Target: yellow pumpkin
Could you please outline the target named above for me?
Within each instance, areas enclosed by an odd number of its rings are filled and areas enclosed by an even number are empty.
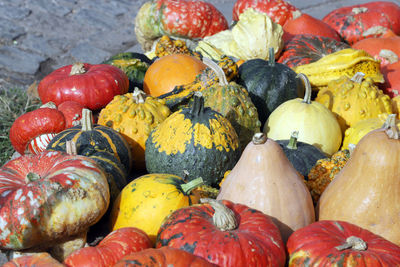
[[[125,227],[136,227],[147,233],[150,238],[154,243],[157,233],[165,217],[174,211],[180,208],[199,203],[200,198],[200,194],[191,193],[193,189],[203,184],[202,178],[198,178],[187,183],[178,175],[154,173],[141,176],[128,184],[121,192],[113,205],[111,213],[111,228],[114,230]]]
[[[344,76],[334,81],[330,82],[326,88],[320,90],[315,100],[330,109],[336,115],[342,130],[344,132],[347,128],[352,126],[359,121],[365,119],[377,117],[380,113],[392,113],[392,104],[389,96],[384,94],[374,83],[374,81],[370,78],[364,78],[364,73],[357,73],[351,78]]]
[[[304,142],[315,146],[322,150],[326,154],[330,155],[336,152],[340,147],[342,140],[342,133],[338,122],[334,114],[327,108],[323,105],[315,101],[311,101],[311,86],[306,76],[300,73],[299,76],[304,82],[306,90],[304,99],[298,98],[286,101],[279,106],[272,112],[264,126],[263,132],[270,138],[276,140],[283,140],[290,136],[293,131],[299,131],[298,141]]]
[[[150,133],[156,126],[167,118],[171,113],[168,107],[164,103],[165,101],[150,97],[146,97],[146,94],[142,91],[136,88],[134,92],[116,96],[114,98],[106,107],[101,110],[98,121],[98,124],[110,127],[119,132],[127,141],[131,148],[134,164],[136,169],[145,169],[145,143]]]
[[[361,72],[365,73],[366,77],[370,77],[375,82],[384,83],[384,78],[380,71],[380,61],[375,59],[363,50],[358,50],[350,48],[343,49],[325,56],[314,62],[294,67],[295,72],[305,74],[309,79],[312,86],[319,88],[327,85],[330,81],[338,79],[343,76],[347,76],[349,78],[353,77],[357,72]]]

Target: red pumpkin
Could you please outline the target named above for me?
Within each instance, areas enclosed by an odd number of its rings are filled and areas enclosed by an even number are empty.
[[[294,6],[283,0],[237,0],[234,6],[232,16],[233,21],[239,21],[239,15],[244,12],[244,10],[248,8],[252,8],[260,12],[266,13],[274,22],[279,24],[282,26],[288,21],[293,19],[301,15],[301,11]]]
[[[393,98],[399,95],[400,95],[400,61],[397,62],[392,64],[389,64],[381,68],[381,71],[384,77],[385,81],[385,83],[380,86],[384,93],[389,95],[389,96]]]
[[[65,101],[58,105],[57,109],[63,113],[65,118],[66,124],[66,128],[69,128],[80,124],[80,120],[82,119],[82,111],[85,107],[80,103],[75,101]]]
[[[327,37],[319,36],[308,34],[300,34],[294,36],[290,41],[285,44],[284,49],[278,61],[280,63],[285,64],[290,67],[293,67],[310,63],[314,62],[320,59],[326,55],[333,53],[346,48],[350,48],[350,46],[342,42],[339,42],[334,39]]]
[[[372,266],[376,267],[385,266],[389,267],[396,266],[400,266],[400,247],[381,237],[367,230],[350,223],[342,221],[334,221],[326,220],[324,221],[318,221],[296,231],[291,235],[287,243],[287,247],[290,257],[289,262],[289,266]]]
[[[284,32],[283,37],[284,42],[286,43],[296,35],[301,34],[311,34],[319,36],[328,37],[334,39],[339,42],[341,41],[339,34],[330,26],[324,22],[307,14],[304,13],[297,18],[287,21],[283,27]]]
[[[178,267],[215,267],[217,266],[200,257],[186,251],[169,247],[162,247],[158,249],[151,248],[143,250],[143,251],[126,256],[122,259],[115,265],[112,267],[146,266],[171,267],[169,266]]]
[[[0,170],[0,248],[19,250],[30,248],[39,245],[50,245],[58,240],[76,235],[88,230],[89,226],[95,224],[104,214],[109,204],[109,188],[105,174],[92,159],[84,156],[72,155],[62,152],[55,152],[45,151],[37,155],[25,155],[12,160],[5,164]]]
[[[400,58],[400,36],[393,36],[391,37],[380,37],[363,39],[359,41],[352,45],[352,48],[364,50],[374,57],[376,59],[381,60],[381,66],[383,66],[397,62]]]
[[[379,37],[386,33],[388,30],[392,30],[395,34],[400,34],[400,6],[392,2],[380,1],[371,2],[357,5],[342,7],[334,10],[327,14],[322,20],[336,30],[343,39],[351,45],[360,40],[372,37]]]
[[[38,86],[38,93],[42,103],[53,102],[58,105],[66,101],[75,101],[92,110],[98,110],[106,106],[112,100],[115,95],[119,95],[127,93],[129,88],[129,81],[127,76],[123,71],[116,67],[108,64],[101,64],[93,65],[86,63],[77,63],[62,67],[54,71],[41,80]]]
[[[46,147],[52,138],[58,133],[62,131],[66,128],[66,123],[65,118],[62,112],[58,110],[54,104],[47,104],[35,110],[23,114],[15,120],[10,129],[9,138],[14,149],[22,155],[28,152],[28,153],[37,154],[45,150]]]
[[[156,247],[168,246],[184,250],[202,257],[219,266],[233,266],[237,267],[258,266],[284,266],[286,257],[284,245],[278,228],[272,221],[270,217],[259,211],[250,208],[245,205],[239,204],[235,204],[231,201],[223,200],[219,202],[215,200],[209,200],[211,204],[196,205],[176,210],[165,219],[158,233],[156,243]]]
[[[32,255],[23,256],[16,258],[15,258],[8,262],[3,265],[2,267],[64,267],[64,265],[59,262],[55,259],[50,256],[51,255],[45,252],[44,252],[42,253],[36,253]]]
[[[103,267],[112,266],[125,256],[138,251],[152,247],[152,243],[146,233],[137,228],[131,227],[125,227],[114,231],[109,234],[95,247],[87,247],[77,250],[71,254],[64,260],[64,264],[69,267],[77,267],[81,266],[92,267]]]

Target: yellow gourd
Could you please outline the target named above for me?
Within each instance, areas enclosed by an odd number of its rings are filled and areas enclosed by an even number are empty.
[[[338,122],[334,114],[327,108],[323,105],[315,101],[311,101],[311,86],[306,76],[300,73],[299,76],[304,82],[306,90],[304,99],[298,98],[286,101],[279,106],[272,112],[264,126],[264,133],[270,138],[276,140],[283,140],[290,136],[293,131],[299,131],[298,141],[304,142],[315,146],[319,148],[325,153],[330,155],[336,152],[340,147],[342,140],[342,133]]]
[[[374,81],[370,78],[363,79],[365,75],[362,73],[357,73],[351,78],[344,76],[334,81],[330,82],[326,88],[320,90],[315,100],[330,109],[336,115],[343,132],[349,127],[361,120],[377,117],[380,113],[392,113],[392,104],[389,96],[384,94],[374,83]]]
[[[113,100],[104,108],[100,112],[98,123],[112,128],[122,134],[129,144],[131,148],[135,169],[144,169],[145,165],[145,157],[144,153],[145,149],[145,143],[150,133],[156,126],[167,118],[171,113],[168,107],[164,103],[166,102],[153,97],[148,96],[142,91],[136,88],[134,93],[129,93],[122,95],[115,96]]]
[[[305,74],[309,79],[312,86],[319,88],[327,85],[330,81],[338,79],[343,76],[352,77],[358,72],[364,72],[366,77],[370,77],[375,82],[384,83],[384,78],[380,71],[380,61],[375,59],[363,50],[359,50],[348,48],[330,54],[323,57],[319,60],[315,62],[294,67],[295,72]]]
[[[155,173],[141,176],[131,182],[123,189],[113,205],[111,213],[111,229],[114,230],[124,227],[136,227],[146,232],[154,243],[158,231],[165,217],[176,210],[190,205],[199,203],[200,194],[191,193],[193,189],[203,184],[202,178],[195,179],[187,183],[180,177],[172,174],[165,174]]]

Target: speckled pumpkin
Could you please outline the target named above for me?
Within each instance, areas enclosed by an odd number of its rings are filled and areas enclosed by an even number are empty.
[[[358,73],[351,78],[344,76],[329,83],[327,87],[319,91],[315,100],[328,108],[336,114],[339,123],[343,132],[349,127],[353,126],[357,122],[361,120],[376,117],[382,113],[392,113],[392,104],[389,96],[384,94],[374,83],[373,78],[364,78],[364,73]]]
[[[204,99],[200,92],[196,92],[193,103],[190,107],[182,109],[172,114],[152,131],[146,142],[145,158],[146,162],[146,167],[149,173],[168,173],[181,175],[185,169],[188,173],[188,181],[198,177],[202,177],[206,184],[212,186],[217,186],[225,171],[232,168],[240,156],[239,139],[235,130],[229,121],[219,113],[210,108],[204,107]]]
[[[187,183],[180,177],[175,175],[169,174],[154,173],[141,176],[128,184],[122,191],[113,205],[111,215],[111,226],[113,230],[125,227],[136,227],[144,231],[150,238],[154,242],[158,231],[164,218],[177,209],[191,205],[199,202],[200,195],[190,193],[193,189],[202,184],[202,179],[196,179]]]
[[[148,96],[142,91],[136,89],[134,93],[129,93],[124,95],[116,96],[100,113],[98,123],[112,128],[121,134],[127,141],[129,143],[135,166],[135,169],[145,169],[145,143],[150,133],[155,127],[169,116],[171,112],[164,102],[156,98]]]

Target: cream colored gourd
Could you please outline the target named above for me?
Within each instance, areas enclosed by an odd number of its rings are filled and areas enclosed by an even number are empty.
[[[273,219],[275,224],[279,227],[282,237],[285,242],[292,232],[309,224],[315,221],[314,209],[310,193],[303,181],[303,177],[298,173],[288,159],[278,143],[268,138],[262,133],[256,133],[251,141],[246,147],[236,165],[228,175],[221,186],[220,192],[216,199],[226,199],[237,203],[241,203],[270,215]]]
[[[279,106],[272,112],[264,126],[263,132],[270,138],[276,140],[283,140],[294,131],[299,131],[298,141],[304,142],[315,146],[319,148],[326,154],[331,155],[339,150],[342,140],[342,134],[340,126],[334,114],[327,108],[323,105],[315,101],[311,101],[311,95],[312,89],[307,77],[303,74],[298,74],[305,84],[306,91],[304,99],[298,98],[286,101]]]
[[[362,138],[356,147],[347,163],[325,190],[322,194],[317,208],[319,215],[319,220],[340,220],[349,222],[357,225],[383,237],[400,246],[400,148],[399,131],[395,123],[395,114],[391,114],[381,129],[374,130]]]

